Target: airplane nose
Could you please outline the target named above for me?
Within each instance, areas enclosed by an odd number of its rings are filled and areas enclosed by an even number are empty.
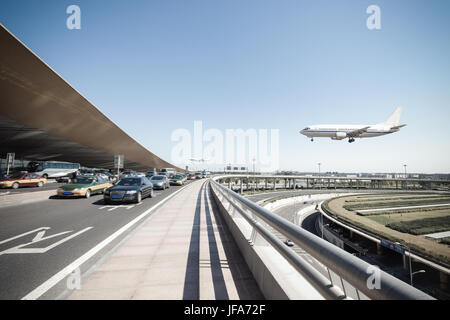
[[[304,135],[305,134],[305,130],[301,130],[300,133]]]

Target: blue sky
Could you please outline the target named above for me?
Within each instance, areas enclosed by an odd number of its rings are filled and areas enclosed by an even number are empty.
[[[450,1],[412,1],[348,0],[344,1],[256,0],[199,0],[69,1],[61,0],[45,1],[1,0],[0,5],[0,22],[129,135],[162,158],[170,160],[172,147],[171,133],[179,127],[193,131],[193,121],[201,120],[205,129],[280,129],[280,169],[316,171],[318,162],[322,163],[321,171],[402,172],[404,162],[410,172],[450,172],[449,124],[450,112]],[[384,121],[398,105],[404,108],[401,122],[409,125],[396,134],[370,139],[362,139],[350,144],[345,140],[316,139],[313,143],[298,132],[307,125],[325,123],[372,124]],[[81,30],[66,29],[66,7],[75,3],[81,7]],[[376,3],[381,9],[381,30],[368,30],[366,26],[366,7]]]

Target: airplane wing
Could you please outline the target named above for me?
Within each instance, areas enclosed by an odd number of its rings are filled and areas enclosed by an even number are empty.
[[[405,124],[397,126],[395,126],[391,127],[391,130],[396,130],[401,128],[407,125]]]
[[[368,127],[364,127],[347,133],[347,137],[357,137],[363,133],[367,131],[368,128],[370,128],[370,126],[366,126]]]

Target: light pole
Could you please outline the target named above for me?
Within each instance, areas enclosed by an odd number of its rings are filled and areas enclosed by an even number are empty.
[[[256,173],[255,168],[255,163],[256,159],[254,157],[252,161],[253,161],[253,173],[255,174]]]
[[[404,166],[405,176],[405,180],[407,177],[407,168],[406,170],[407,166],[406,164],[402,165]]]
[[[395,242],[395,244],[399,246],[407,249],[408,250],[409,260],[409,265],[410,281],[410,285],[413,286],[413,276],[412,269],[411,256],[411,252],[409,246],[408,246],[404,244],[398,243],[400,242]]]
[[[422,269],[423,270],[419,270],[417,271],[412,273],[411,277],[411,284],[412,286],[412,281],[413,277],[412,276],[414,276],[416,274],[421,273],[425,273],[426,271]]]
[[[319,181],[319,187],[321,190],[321,186],[322,180],[320,178],[320,169],[321,163],[318,163],[319,173],[318,171]]]
[[[324,237],[324,223],[323,214],[321,211],[321,236],[323,240]]]

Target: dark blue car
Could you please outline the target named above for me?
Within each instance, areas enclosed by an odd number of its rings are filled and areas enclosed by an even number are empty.
[[[129,202],[140,203],[144,198],[149,197],[153,197],[153,184],[145,177],[127,177],[120,179],[116,185],[105,190],[104,195],[104,202],[108,204],[118,203],[125,202]]]

